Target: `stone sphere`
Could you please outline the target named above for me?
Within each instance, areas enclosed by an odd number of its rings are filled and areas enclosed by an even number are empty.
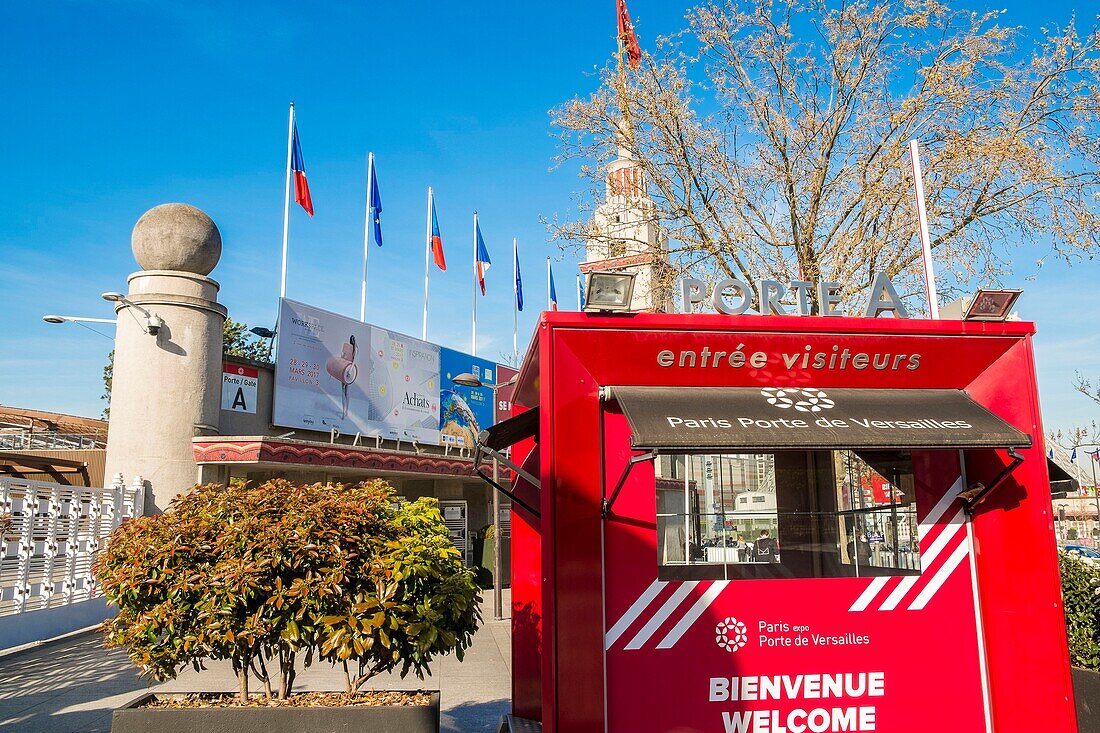
[[[132,231],[132,251],[137,262],[143,270],[171,270],[207,275],[215,268],[221,256],[222,244],[220,232],[211,218],[201,210],[187,204],[170,203],[154,207],[140,217]]]

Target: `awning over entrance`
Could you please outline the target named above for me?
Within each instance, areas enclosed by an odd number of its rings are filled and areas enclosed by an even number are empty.
[[[632,443],[635,448],[671,452],[717,452],[735,450],[823,449],[842,448],[893,449],[900,448],[1003,448],[1031,446],[1031,438],[971,399],[964,391],[949,389],[861,389],[681,387],[612,387],[610,392],[627,417],[633,434]]]

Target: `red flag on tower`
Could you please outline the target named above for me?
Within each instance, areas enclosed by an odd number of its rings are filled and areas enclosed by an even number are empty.
[[[641,59],[641,50],[624,0],[616,0],[618,19],[618,37],[621,49],[625,50],[628,63],[631,69],[637,69]]]

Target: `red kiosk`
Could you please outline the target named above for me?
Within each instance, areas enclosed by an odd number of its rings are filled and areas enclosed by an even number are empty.
[[[544,313],[516,384],[512,417],[483,434],[482,454],[503,458],[508,445],[516,474],[512,529],[513,707],[515,716],[541,722],[543,731],[804,733],[830,731],[1029,731],[1070,732],[1076,729],[1031,339],[1034,324],[820,317],[630,314],[606,315]]]

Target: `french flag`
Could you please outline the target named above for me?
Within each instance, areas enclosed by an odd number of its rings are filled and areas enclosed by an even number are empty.
[[[436,211],[433,197],[431,204],[431,233],[430,246],[434,261],[438,268],[443,271],[446,271],[446,265]]]
[[[476,261],[477,275],[482,295],[486,295],[485,275],[491,265],[491,262],[479,226],[475,219],[476,241]]]
[[[292,135],[292,153],[291,168],[293,173],[295,200],[307,213],[310,217],[314,216],[314,211],[309,190],[297,127],[294,120]]]

